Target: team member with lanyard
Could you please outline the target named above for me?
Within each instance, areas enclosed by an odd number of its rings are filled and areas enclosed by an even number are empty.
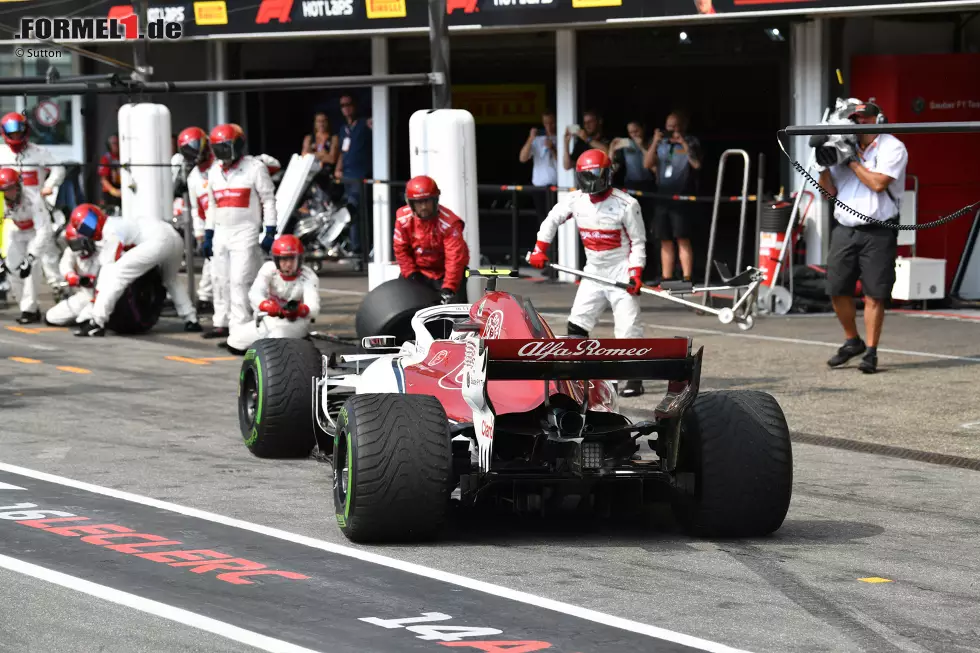
[[[828,288],[835,312],[845,332],[846,342],[828,362],[829,367],[837,367],[863,353],[863,358],[858,367],[864,374],[877,372],[877,347],[883,327],[885,307],[895,282],[895,267],[897,252],[897,230],[861,219],[844,209],[841,204],[877,221],[898,224],[901,199],[904,193],[908,152],[902,141],[889,134],[861,134],[857,146],[845,145],[841,163],[823,158],[834,148],[818,148],[817,163],[824,166],[818,183],[836,199],[834,216],[838,224],[832,231],[828,259]],[[852,100],[846,117],[858,124],[886,122],[880,108],[873,104]],[[865,306],[864,315],[867,344],[859,337],[856,325],[855,291],[858,278],[862,283]]]

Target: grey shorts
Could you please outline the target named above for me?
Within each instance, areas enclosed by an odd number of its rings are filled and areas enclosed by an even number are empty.
[[[864,296],[879,300],[890,299],[895,280],[895,266],[897,254],[897,230],[868,224],[868,226],[852,227],[838,225],[833,229],[829,251],[827,273],[828,293],[832,296],[854,296],[857,282],[860,278]]]

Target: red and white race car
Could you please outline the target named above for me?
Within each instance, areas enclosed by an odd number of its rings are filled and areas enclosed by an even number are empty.
[[[397,346],[393,336],[363,338],[365,353],[344,356],[340,374],[310,340],[259,340],[247,351],[240,376],[239,411],[242,434],[251,453],[261,457],[290,457],[333,452],[335,518],[346,537],[360,543],[433,537],[447,520],[454,500],[464,507],[496,502],[523,512],[540,512],[578,496],[579,505],[621,508],[635,498],[670,501],[677,520],[693,534],[711,536],[761,536],[777,530],[786,516],[792,492],[792,453],[788,426],[780,406],[771,395],[750,389],[698,393],[703,348],[693,352],[691,338],[589,339],[556,336],[528,299],[496,289],[496,275],[489,279],[487,293],[475,304],[439,305],[417,311],[412,320],[415,338]],[[636,379],[666,382],[666,396],[648,412],[649,420],[633,421],[621,412],[612,380]]]

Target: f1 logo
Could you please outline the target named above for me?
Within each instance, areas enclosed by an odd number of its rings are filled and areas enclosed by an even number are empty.
[[[478,0],[447,0],[447,9],[446,7],[447,15],[452,13],[457,9],[462,9],[464,13],[470,14],[479,12],[478,4]]]
[[[281,23],[286,23],[291,21],[290,16],[293,4],[293,0],[262,0],[255,21],[256,24],[265,24],[274,19]]]

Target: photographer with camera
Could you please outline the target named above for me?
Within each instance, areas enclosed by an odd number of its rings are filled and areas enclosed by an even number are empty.
[[[904,192],[908,154],[906,146],[891,134],[863,134],[858,136],[836,136],[829,138],[811,138],[810,146],[816,147],[816,163],[822,167],[819,184],[840,202],[834,206],[834,216],[838,224],[832,231],[828,259],[828,288],[836,315],[845,332],[846,342],[828,362],[829,367],[837,367],[863,353],[859,369],[865,373],[877,372],[877,348],[883,325],[885,308],[895,282],[895,268],[897,253],[897,230],[861,219],[842,208],[841,203],[876,221],[898,224],[900,204]],[[884,123],[886,119],[877,105],[850,99],[838,107],[836,118],[860,124]],[[867,344],[859,337],[856,326],[855,289],[860,277],[865,303],[864,316]]]

